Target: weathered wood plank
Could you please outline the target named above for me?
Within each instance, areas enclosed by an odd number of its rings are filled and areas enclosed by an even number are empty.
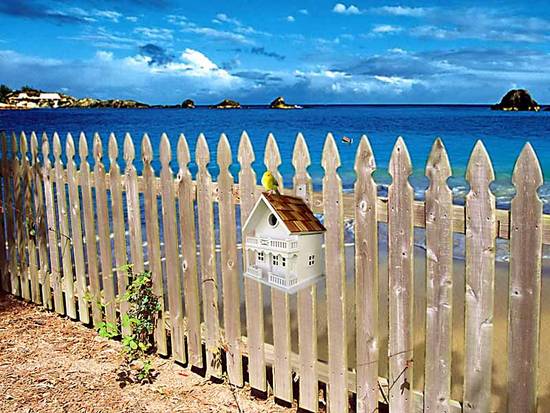
[[[62,263],[63,277],[63,288],[65,295],[66,311],[68,316],[73,319],[77,319],[76,304],[74,294],[74,277],[72,263],[72,252],[71,254],[72,242],[69,226],[68,215],[69,216],[66,192],[66,183],[63,163],[61,159],[62,151],[60,139],[58,134],[54,132],[53,141],[53,149],[55,161],[54,167],[55,171],[56,201],[58,213],[60,250]]]
[[[293,399],[292,388],[292,372],[289,355],[291,350],[290,311],[289,296],[287,293],[275,288],[271,288],[272,326],[273,324],[273,338],[275,353],[275,358],[273,366],[273,385],[274,397],[291,403]],[[266,167],[277,181],[279,185],[279,190],[283,190],[284,185],[282,177],[278,170],[279,165],[282,163],[280,153],[274,136],[269,134],[265,150],[264,163]]]
[[[162,205],[163,231],[164,237],[164,246],[166,262],[168,297],[171,319],[171,346],[174,359],[186,364],[184,317],[181,286],[181,265],[179,259],[177,227],[176,223],[177,219],[175,204],[175,196],[173,183],[174,179],[170,163],[172,157],[170,144],[166,134],[162,134],[160,145],[160,158],[162,166],[161,171]]]
[[[154,186],[155,174],[151,164],[154,156],[152,146],[148,136],[144,135],[142,142],[142,149],[143,169],[142,174],[145,184],[144,199],[146,232],[148,259],[149,265],[148,269],[152,275],[153,289],[156,296],[160,297],[164,297],[163,274],[161,261],[160,240],[159,220],[158,215],[158,203],[157,192],[153,190]],[[164,314],[164,298],[158,301],[161,307],[161,312],[157,318],[154,332],[157,351],[161,354],[168,355],[167,339],[164,327],[165,323]],[[175,347],[176,350],[181,351],[180,347]],[[177,340],[174,336],[171,340]],[[176,322],[176,329],[179,324]],[[174,315],[178,315],[176,310]],[[182,354],[177,353],[179,357]],[[138,248],[137,244],[134,248]]]
[[[133,141],[130,134],[126,133],[124,140],[124,159],[126,164],[125,173],[125,184],[127,207],[127,213],[128,227],[130,246],[130,257],[133,273],[140,273],[144,271],[143,246],[142,229],[140,211],[140,207],[139,192],[137,182],[137,171],[133,163],[135,156],[135,150]]]
[[[28,141],[26,136],[22,131],[20,140],[21,154],[21,173],[22,183],[24,190],[24,203],[25,225],[24,234],[26,242],[28,274],[25,278],[30,282],[30,298],[33,303],[41,304],[40,284],[38,274],[38,261],[36,243],[36,218],[34,210],[33,195],[33,176],[32,165],[28,157],[29,149]]]
[[[541,266],[542,240],[542,203],[536,191],[544,182],[539,162],[531,145],[527,142],[516,163],[512,179],[517,191],[511,205],[510,277],[509,284],[508,347],[509,374],[508,379],[508,412],[537,412],[537,396],[540,324]]]
[[[205,137],[201,134],[198,139],[196,151],[196,162],[198,166],[198,171],[196,176],[197,186],[197,199],[200,247],[200,262],[203,297],[203,306],[206,328],[206,336],[207,376],[221,377],[222,372],[221,365],[220,336],[218,309],[218,284],[216,268],[216,259],[214,229],[213,204],[211,189],[211,177],[206,165],[210,162],[210,154]]]
[[[26,228],[27,224],[25,214],[25,188],[23,164],[23,160],[17,156],[18,148],[17,140],[14,132],[12,135],[12,161],[14,185],[14,208],[16,213],[15,217],[16,225],[16,245],[18,256],[18,271],[16,276],[19,281],[19,286],[20,296],[26,300],[31,300],[29,283],[26,241]]]
[[[98,257],[96,235],[94,213],[94,202],[92,196],[92,178],[90,172],[90,166],[88,162],[88,147],[86,137],[82,132],[79,139],[80,169],[80,182],[82,198],[82,206],[84,215],[84,223],[88,276],[90,288],[89,295],[89,299],[91,302],[93,324],[96,329],[102,321],[102,306],[103,304],[101,296],[99,272],[98,267]]]
[[[378,237],[377,214],[377,186],[372,176],[376,168],[374,156],[367,136],[362,136],[358,148],[354,167],[357,177],[354,189],[355,195],[355,274],[356,348],[356,369],[357,373],[356,400],[356,409],[358,413],[370,413],[377,410],[379,397],[378,376],[379,339],[378,330]]]
[[[6,245],[7,241],[6,236],[6,228],[8,217],[8,212],[7,203],[8,195],[7,191],[9,175],[7,172],[7,155],[8,157],[5,132],[1,131],[0,136],[1,143],[0,146],[1,151],[0,170],[0,176],[1,180],[0,187],[0,260],[1,282],[2,290],[8,293],[11,292],[9,269],[9,260],[8,256],[11,252],[6,251]]]
[[[102,161],[103,157],[103,148],[100,136],[96,132],[93,139],[94,175],[97,221],[97,229],[99,240],[99,246],[104,303],[105,318],[106,322],[113,323],[117,323],[116,304],[114,277],[112,266],[113,261],[110,234],[110,228],[109,211],[107,197],[106,169]]]
[[[340,158],[334,137],[329,132],[325,142],[322,155],[322,165],[325,173],[323,178],[324,222],[326,228],[325,241],[325,259],[327,302],[328,360],[329,377],[328,384],[328,407],[331,412],[347,412],[349,407],[346,375],[348,363],[347,343],[346,308],[346,266],[344,254],[342,182],[337,170],[340,165]]]
[[[55,207],[53,183],[55,180],[55,172],[51,166],[49,141],[47,136],[44,132],[42,139],[43,169],[44,193],[46,210],[49,252],[51,272],[49,282],[53,291],[54,304],[54,308],[57,313],[65,315],[65,306],[62,292],[61,275],[58,244],[57,221],[57,216]]]
[[[465,280],[466,284],[465,301],[465,329],[463,405],[465,412],[489,412],[491,403],[491,387],[494,301],[495,251],[496,224],[495,219],[495,198],[488,187],[494,179],[493,169],[488,155],[481,141],[477,141],[470,158],[466,174],[471,189],[466,198],[466,263]]]
[[[127,263],[126,237],[125,232],[125,224],[122,193],[123,187],[121,173],[118,163],[118,144],[115,136],[112,132],[109,137],[108,149],[110,162],[109,177],[109,185],[111,196],[111,205],[113,225],[115,265],[114,273],[116,274],[117,280],[119,308],[121,320],[128,314],[129,304],[124,298],[128,284],[128,273],[125,267]],[[123,336],[131,333],[131,327],[124,322],[121,328]]]
[[[424,412],[436,412],[441,413],[448,412],[451,393],[452,314],[453,274],[453,256],[452,247],[453,243],[452,226],[452,193],[447,184],[447,180],[452,174],[446,151],[442,141],[438,138],[434,143],[426,167],[426,175],[430,181],[430,185],[426,192],[426,307],[426,332],[424,400]]]
[[[76,284],[76,288],[78,300],[78,308],[79,320],[85,324],[89,324],[90,320],[89,307],[87,296],[87,292],[86,267],[84,253],[82,224],[78,180],[78,173],[74,158],[76,152],[75,147],[74,140],[70,132],[67,136],[66,145],[67,164],[66,168],[67,172],[67,182],[69,190],[69,197],[71,220],[71,228]]]
[[[389,172],[392,177],[392,182],[388,190],[388,273],[389,287],[388,291],[389,299],[389,347],[388,351],[389,363],[389,404],[391,413],[405,413],[413,411],[413,400],[411,395],[413,374],[412,370],[413,350],[413,213],[412,207],[414,198],[413,189],[407,179],[413,171],[408,151],[401,136],[395,144],[389,164]]]
[[[265,336],[264,325],[264,312],[262,284],[245,276],[244,282],[245,296],[245,305],[247,334],[249,346],[249,363],[248,367],[250,387],[263,392],[267,392],[266,381],[266,369],[264,351]],[[238,151],[238,159],[240,166],[239,178],[240,190],[240,206],[241,224],[246,221],[260,193],[256,184],[256,175],[251,165],[255,158],[254,151],[247,133],[243,132],[240,141]],[[243,268],[246,268],[248,257],[243,253]],[[246,239],[247,234],[243,232],[242,239]]]
[[[32,181],[34,182],[33,191],[35,226],[34,226],[36,241],[38,248],[38,257],[39,261],[38,268],[38,273],[39,285],[42,301],[42,305],[48,309],[53,309],[53,306],[49,281],[49,260],[47,242],[47,234],[46,211],[44,200],[43,177],[42,166],[38,157],[39,149],[37,135],[33,132],[31,136],[32,175]]]
[[[317,348],[317,284],[298,290],[297,295],[298,335],[299,347],[299,407],[314,412],[318,412],[319,398],[318,379],[316,370],[318,353]],[[308,147],[303,136],[300,132],[297,136],[294,148],[292,162],[295,169],[295,174],[293,180],[294,194],[303,199],[307,205],[311,206],[312,196],[312,180],[306,169],[311,163]]]
[[[224,324],[228,374],[230,383],[239,386],[243,386],[243,373],[241,349],[241,323],[239,275],[237,265],[237,251],[236,228],[235,207],[233,203],[233,190],[234,180],[229,170],[232,163],[231,149],[227,137],[222,133],[217,148],[217,160],[220,170],[218,178],[220,240],[221,248],[221,266],[223,289],[223,306]]]
[[[199,368],[203,368],[201,330],[201,315],[199,285],[197,266],[197,256],[194,201],[195,195],[195,189],[191,174],[188,168],[190,157],[188,145],[184,136],[180,134],[177,150],[179,169],[177,180],[177,188],[180,222],[180,229],[182,261],[181,262],[184,287],[185,307],[187,322],[188,358],[190,364]]]

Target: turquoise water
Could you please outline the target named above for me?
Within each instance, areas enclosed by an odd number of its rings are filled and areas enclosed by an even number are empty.
[[[296,133],[302,132],[308,144],[312,160],[310,171],[316,187],[320,187],[323,171],[320,165],[323,145],[327,132],[332,132],[338,140],[342,166],[340,170],[345,190],[351,190],[355,177],[353,166],[356,149],[361,135],[366,134],[369,138],[375,154],[378,170],[375,177],[380,184],[380,194],[384,194],[390,178],[386,170],[393,145],[398,136],[404,136],[413,162],[414,172],[411,178],[417,198],[421,198],[428,182],[424,176],[424,168],[433,140],[439,136],[445,143],[453,169],[453,176],[449,181],[455,195],[455,201],[460,203],[468,188],[464,175],[469,155],[477,139],[483,139],[492,160],[496,176],[493,187],[499,207],[506,207],[514,193],[510,180],[515,160],[527,140],[533,145],[546,175],[550,174],[550,112],[528,113],[495,112],[484,106],[410,106],[394,105],[370,106],[315,106],[293,111],[279,111],[256,107],[238,110],[223,111],[200,108],[193,110],[153,109],[144,110],[116,109],[82,109],[15,111],[0,111],[0,130],[48,133],[58,132],[64,141],[66,133],[71,132],[75,137],[84,130],[90,143],[94,132],[99,132],[106,142],[109,132],[115,132],[122,147],[123,133],[130,132],[137,143],[144,132],[149,134],[158,157],[158,141],[162,132],[166,132],[173,143],[172,148],[175,156],[177,138],[180,133],[186,134],[192,152],[199,132],[205,133],[214,160],[219,133],[224,132],[228,136],[235,157],[241,133],[245,129],[251,138],[256,154],[255,170],[263,172],[263,152],[268,133],[274,133],[280,148],[283,164],[280,169],[286,182],[291,182],[293,168],[290,161]],[[546,183],[539,192],[545,203],[545,210],[550,213],[550,184]],[[340,142],[343,135],[351,137],[354,141],[351,145]],[[211,169],[214,180],[219,172],[213,163]],[[236,163],[231,169],[236,176],[239,167]],[[192,173],[197,169],[191,164]],[[158,169],[158,158],[154,165]],[[178,169],[174,161],[173,170]]]

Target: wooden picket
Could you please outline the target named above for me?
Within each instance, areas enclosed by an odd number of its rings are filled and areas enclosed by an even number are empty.
[[[177,182],[177,189],[180,223],[181,252],[182,256],[182,270],[187,328],[188,360],[191,365],[199,368],[203,367],[202,349],[201,318],[199,284],[197,266],[197,256],[194,201],[195,195],[194,184],[188,166],[190,159],[190,154],[187,142],[184,136],[180,135],[177,148],[177,156],[179,167]]]
[[[537,194],[537,189],[543,184],[543,178],[539,163],[531,145],[526,143],[515,165],[512,181],[517,189],[517,193],[511,204],[511,218],[510,263],[508,353],[509,366],[508,389],[508,413],[522,411],[537,412],[538,356],[540,324],[541,266],[542,240],[542,203]]]
[[[196,176],[197,186],[197,195],[198,221],[200,244],[200,264],[203,301],[203,310],[206,327],[206,348],[207,374],[219,378],[222,374],[222,365],[220,344],[220,328],[218,308],[218,281],[216,267],[216,258],[214,228],[212,185],[211,175],[208,171],[207,166],[210,161],[210,155],[208,145],[205,137],[202,133],[198,138],[196,152],[196,162],[198,166],[198,171]]]
[[[368,138],[364,135],[360,141],[355,160],[355,169],[357,176],[355,187],[355,267],[356,287],[355,291],[356,299],[356,357],[357,383],[356,392],[357,396],[356,409],[358,413],[369,413],[377,410],[379,397],[378,378],[379,339],[378,334],[378,243],[377,218],[377,187],[372,175],[376,169],[374,157]]]
[[[162,266],[161,262],[160,239],[157,194],[156,190],[144,191],[144,206],[148,259],[148,266],[145,266],[151,274],[154,293],[159,296],[164,295],[164,287]],[[155,173],[151,164],[153,160],[153,149],[148,135],[144,135],[142,142],[142,153],[143,167],[142,174],[145,186],[149,188],[154,188],[156,183]],[[167,340],[165,326],[165,320],[164,301],[159,302],[161,311],[159,316],[156,321],[154,332],[157,352],[161,354],[168,354]],[[141,235],[136,235],[137,228],[130,239],[133,250],[132,254],[139,255],[138,248],[141,252],[141,246],[136,244],[140,242],[132,239],[136,237],[141,240]],[[137,201],[133,200],[129,205]],[[173,314],[177,314],[176,310]]]
[[[495,240],[496,236],[495,215],[495,198],[488,187],[494,179],[494,172],[488,155],[482,141],[477,141],[467,166],[466,178],[471,188],[466,197],[466,259],[465,326],[463,407],[465,412],[486,412],[490,411],[491,391],[492,357],[495,260]]]
[[[171,156],[171,149],[167,134],[162,134],[160,143],[161,175],[162,214],[164,241],[164,246],[166,262],[167,283],[171,334],[171,345],[173,354],[175,359],[183,363],[187,362],[185,351],[184,332],[184,318],[181,287],[181,268],[179,258],[174,187],[173,180],[174,182],[173,174],[170,166]],[[148,135],[143,138],[148,140]]]
[[[311,163],[305,137],[297,135],[292,158],[294,169],[293,188],[285,188],[279,171],[282,161],[274,136],[269,134],[263,162],[280,183],[281,192],[301,197],[317,213],[322,213],[325,227],[325,255],[328,361],[320,360],[317,347],[318,285],[308,285],[294,296],[271,288],[271,310],[264,308],[262,283],[244,278],[246,334],[241,329],[241,298],[236,213],[239,206],[241,224],[245,222],[262,190],[252,165],[256,158],[248,134],[242,133],[237,156],[240,167],[237,183],[232,173],[233,158],[228,138],[222,133],[217,145],[218,180],[212,183],[209,147],[203,134],[198,137],[195,160],[198,169],[195,182],[189,167],[191,158],[185,137],[180,135],[177,146],[178,175],[174,178],[170,140],[163,133],[159,145],[160,177],[153,168],[155,155],[148,135],[141,141],[142,173],[136,168],[134,142],[128,133],[124,140],[124,174],[119,166],[119,147],[114,134],[109,135],[108,150],[110,165],[107,172],[101,137],[93,135],[93,173],[88,160],[88,143],[84,133],[79,138],[80,161],[76,162],[74,138],[68,133],[63,155],[59,136],[42,136],[40,160],[37,135],[12,135],[9,141],[2,132],[0,168],[0,286],[11,293],[68,316],[98,327],[103,320],[119,324],[129,308],[123,297],[129,282],[125,264],[132,263],[134,273],[151,270],[155,292],[168,307],[162,306],[155,330],[156,351],[220,378],[226,372],[231,385],[243,386],[247,377],[252,388],[267,393],[267,369],[272,367],[274,397],[287,403],[293,403],[293,373],[299,382],[298,407],[316,413],[320,403],[319,381],[328,385],[324,398],[330,412],[347,412],[355,392],[355,412],[376,412],[380,401],[388,403],[390,412],[482,412],[491,410],[492,341],[495,270],[495,245],[497,237],[510,240],[510,269],[508,329],[508,412],[543,410],[538,390],[540,347],[542,245],[550,245],[550,216],[544,215],[537,191],[544,181],[533,147],[527,144],[517,160],[512,180],[517,192],[509,211],[497,210],[489,187],[495,176],[483,143],[476,143],[465,174],[470,187],[465,206],[454,205],[447,181],[452,171],[442,140],[435,140],[425,169],[429,182],[424,201],[415,201],[409,178],[413,167],[404,141],[398,138],[388,166],[392,180],[386,199],[377,196],[374,155],[366,136],[358,144],[354,168],[357,176],[353,195],[344,194],[338,170],[341,163],[335,138],[329,133],[322,152],[322,193],[314,193],[308,169]],[[453,233],[466,234],[464,380],[462,401],[451,400],[453,301]],[[426,228],[426,280],[424,390],[413,388],[413,228]],[[378,224],[388,223],[388,303],[379,303]],[[354,218],[355,268],[347,274],[344,250],[344,216]],[[379,316],[382,311],[388,311],[389,347],[380,349]],[[355,281],[355,305],[348,315],[346,274]],[[266,343],[264,311],[272,311],[273,344]],[[379,354],[386,349],[390,377],[379,377]],[[347,364],[351,327],[355,330],[355,363]],[[298,317],[298,353],[291,346],[293,316]],[[218,250],[214,231],[216,203],[221,241]],[[219,289],[223,307],[223,329],[218,312]],[[297,313],[291,313],[291,301],[297,299]],[[129,326],[121,326],[123,335],[131,332]],[[219,283],[216,260],[221,262]],[[201,356],[205,345],[206,366]],[[243,267],[250,257],[242,255]]]
[[[317,345],[317,285],[312,285],[297,291],[298,340],[299,344],[300,365],[298,370],[299,378],[299,403],[301,408],[314,412],[318,412],[319,398],[317,367],[318,350]],[[295,173],[293,181],[295,195],[303,199],[311,208],[312,202],[312,180],[306,169],[311,163],[309,152],[303,134],[298,134],[296,140],[293,153],[292,163],[295,169]]]
[[[289,298],[288,294],[272,287],[271,292],[272,322],[273,330],[273,343],[275,351],[275,360],[273,366],[273,391],[276,398],[288,402],[292,402],[293,398],[292,393],[292,373],[290,359],[291,342]],[[278,147],[274,136],[269,134],[265,150],[264,163],[267,168],[278,182],[280,192],[284,188],[282,176],[277,169],[282,162]]]
[[[348,386],[346,375],[348,365],[346,311],[346,266],[344,252],[343,204],[342,183],[337,171],[340,164],[340,157],[333,135],[328,133],[323,150],[322,164],[325,174],[323,178],[324,222],[326,228],[325,243],[325,257],[327,306],[328,356],[329,377],[328,390],[328,407],[331,412],[347,412],[349,407],[348,396]]]
[[[78,313],[80,321],[86,324],[90,322],[89,304],[87,298],[87,290],[86,270],[84,250],[82,224],[79,189],[78,173],[74,158],[76,152],[75,147],[74,140],[71,134],[68,133],[66,143],[67,167],[67,180],[69,191],[69,198],[70,208],[72,241],[76,282],[76,288],[78,300]]]
[[[409,413],[413,411],[412,383],[413,343],[413,225],[412,203],[414,198],[412,186],[407,181],[412,172],[412,167],[408,151],[401,136],[395,144],[389,163],[389,172],[392,177],[392,182],[388,189],[388,253],[389,337],[388,351],[389,363],[389,397],[390,413]]]
[[[262,284],[249,278],[245,278],[244,283],[245,294],[249,371],[249,380],[251,387],[262,392],[267,392],[266,379],[264,313]],[[241,168],[239,175],[240,190],[241,224],[246,221],[259,195],[256,183],[256,175],[251,165],[255,159],[253,148],[247,133],[243,131],[238,150],[238,158]],[[247,264],[248,258],[243,253],[243,269]],[[241,239],[245,240],[247,234],[243,232]]]
[[[227,366],[228,374],[230,383],[239,386],[243,386],[241,343],[241,317],[240,304],[239,277],[238,271],[235,211],[233,200],[234,179],[229,170],[232,162],[231,149],[227,137],[222,133],[217,149],[217,162],[220,168],[220,173],[218,177],[219,216],[221,256],[221,265],[223,292],[223,308]]]
[[[89,281],[89,294],[87,297],[91,303],[93,324],[97,328],[103,319],[103,313],[102,308],[103,304],[100,287],[100,280],[97,256],[96,229],[94,215],[94,205],[92,195],[92,180],[90,168],[88,161],[88,146],[86,136],[81,132],[79,140],[80,168],[80,179],[85,236],[88,275]]]
[[[441,140],[437,139],[434,144],[426,168],[426,175],[430,180],[430,185],[426,192],[426,293],[426,346],[424,396],[424,412],[448,412],[451,393],[452,312],[452,289],[453,285],[452,246],[453,241],[452,228],[452,193],[446,182],[452,174],[446,151]]]

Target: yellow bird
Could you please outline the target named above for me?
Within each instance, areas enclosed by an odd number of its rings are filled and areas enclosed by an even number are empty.
[[[270,193],[275,193],[279,194],[279,185],[277,181],[270,171],[268,170],[263,174],[261,182],[266,191]]]

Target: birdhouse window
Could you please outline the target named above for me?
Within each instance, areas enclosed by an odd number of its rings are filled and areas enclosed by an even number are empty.
[[[271,227],[276,227],[278,223],[278,219],[277,218],[274,214],[270,214],[268,217],[268,222]]]
[[[313,255],[309,255],[308,260],[308,264],[309,266],[313,266],[315,262],[315,256]]]
[[[264,262],[265,256],[264,257],[264,253],[265,252],[261,251],[257,253],[257,260],[260,262]]]
[[[274,255],[272,258],[272,265],[275,266],[282,267],[286,267],[287,262],[285,257],[277,255]]]
[[[272,258],[272,265],[275,266],[279,266],[279,256],[275,255]]]

